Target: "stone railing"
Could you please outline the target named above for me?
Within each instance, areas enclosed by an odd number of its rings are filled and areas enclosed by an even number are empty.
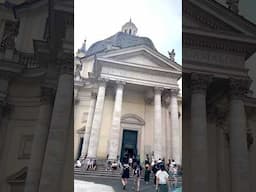
[[[39,64],[37,63],[34,55],[29,53],[20,53],[19,58],[19,64],[23,65],[23,67],[24,65],[26,69],[32,69],[39,68]]]

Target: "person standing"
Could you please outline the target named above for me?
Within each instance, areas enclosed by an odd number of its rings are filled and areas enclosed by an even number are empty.
[[[159,192],[168,192],[169,188],[170,188],[169,179],[169,175],[165,169],[165,167],[162,163],[160,166],[160,170],[158,172],[157,170],[156,177],[156,190]]]
[[[172,159],[171,164],[171,165],[173,168],[175,164],[176,166],[176,163],[174,159]]]
[[[133,165],[133,159],[130,155],[129,160],[129,166],[132,167]]]
[[[145,166],[150,165],[150,160],[148,154],[146,154],[146,157],[144,163]]]
[[[124,164],[122,168],[121,181],[123,186],[123,190],[126,190],[126,187],[128,183],[129,173],[129,165],[128,164]]]
[[[154,152],[152,150],[151,159],[151,167],[153,167],[155,161]]]
[[[158,170],[158,165],[155,159],[152,169],[154,176],[154,183],[156,186],[156,174],[159,169]]]
[[[122,167],[119,155],[117,155],[117,160],[118,168],[121,168]]]

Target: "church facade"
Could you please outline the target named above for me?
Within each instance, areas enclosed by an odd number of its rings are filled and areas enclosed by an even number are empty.
[[[174,54],[170,52],[170,59],[157,51],[153,43],[149,38],[137,36],[137,28],[134,23],[130,21],[123,25],[121,31],[106,39],[95,43],[86,51],[85,45],[79,50],[75,59],[75,85],[74,97],[75,101],[74,116],[74,159],[84,158],[85,157],[95,159],[106,159],[107,155],[110,160],[122,158],[126,152],[131,156],[139,156],[142,161],[148,153],[151,157],[152,152],[155,159],[162,158],[168,159],[173,158],[181,165],[181,154],[182,132],[181,117],[182,113],[181,108],[181,98],[177,81],[181,78],[181,66],[174,61]]]

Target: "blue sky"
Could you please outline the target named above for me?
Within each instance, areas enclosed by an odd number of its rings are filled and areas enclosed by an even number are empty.
[[[149,37],[153,42],[158,51],[168,57],[168,51],[171,51],[174,47],[176,54],[176,61],[181,64],[182,48],[181,42],[182,32],[182,17],[181,0],[110,0],[106,1],[98,0],[74,0],[75,4],[75,51],[80,47],[84,39],[87,38],[87,49],[92,43],[106,38],[121,30],[121,26],[127,22],[131,18],[137,27],[138,31],[137,35],[142,36]]]

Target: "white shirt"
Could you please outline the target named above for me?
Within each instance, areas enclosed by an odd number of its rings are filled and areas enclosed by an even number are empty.
[[[80,160],[77,160],[76,162],[76,166],[79,167],[81,167],[81,163]]]
[[[173,162],[172,160],[171,165],[173,168],[176,163],[175,161],[174,161]]]
[[[156,176],[159,180],[159,184],[167,184],[167,181],[169,176],[167,172],[165,171],[163,171],[159,170],[158,172],[157,170]]]

